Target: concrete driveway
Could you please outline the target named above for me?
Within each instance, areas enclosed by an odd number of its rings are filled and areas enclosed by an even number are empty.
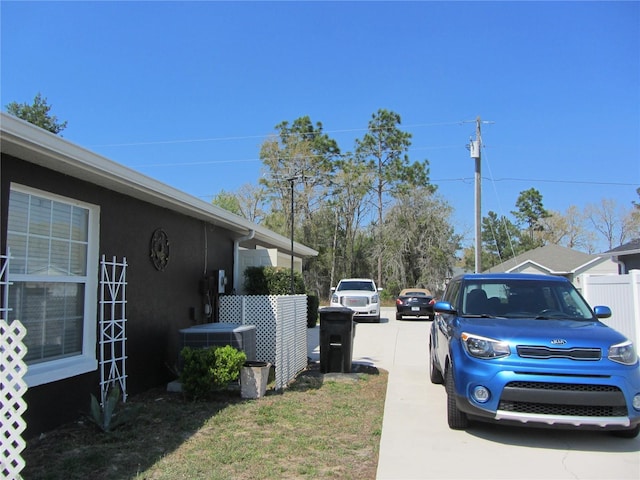
[[[477,423],[466,431],[455,431],[448,428],[446,417],[446,396],[443,386],[430,384],[428,373],[427,341],[430,322],[423,320],[395,321],[395,308],[383,308],[381,324],[357,323],[353,348],[353,362],[372,364],[390,372],[386,399],[377,476],[378,480],[441,479],[536,479],[604,480],[640,479],[640,437],[631,440],[617,438],[603,432],[555,430],[513,427]],[[308,350],[311,358],[319,362],[318,330],[308,329]]]

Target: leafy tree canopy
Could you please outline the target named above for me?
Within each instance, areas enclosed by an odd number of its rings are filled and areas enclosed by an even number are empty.
[[[32,104],[11,102],[6,107],[8,113],[55,134],[58,134],[67,127],[67,121],[59,122],[56,116],[50,114],[51,107],[46,100],[39,92],[35,97]]]

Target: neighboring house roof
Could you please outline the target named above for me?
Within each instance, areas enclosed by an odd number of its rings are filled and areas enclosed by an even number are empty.
[[[291,254],[291,239],[281,235],[241,217],[142,174],[121,164],[108,159],[22,120],[0,111],[0,151],[25,161],[71,176],[170,210],[220,226],[238,234],[238,238],[245,237],[254,232],[253,238],[241,242],[241,246],[249,248],[259,246],[278,249]],[[317,256],[317,251],[294,241],[294,254],[302,257]]]
[[[602,255],[591,255],[554,244],[551,244],[528,251],[489,269],[485,272],[507,272],[515,270],[527,264],[532,264],[555,275],[565,275],[570,274],[585,268],[591,264],[595,264],[606,260]]]
[[[636,254],[640,253],[640,238],[635,238],[629,242],[612,249],[605,252],[605,254],[613,254],[617,256],[623,255],[627,255]]]

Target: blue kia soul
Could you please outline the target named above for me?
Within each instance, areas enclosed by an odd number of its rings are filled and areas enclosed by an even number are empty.
[[[456,277],[448,284],[442,300],[434,304],[435,319],[431,326],[429,340],[430,378],[433,383],[444,384],[447,396],[447,413],[449,428],[464,430],[473,419],[531,426],[549,426],[609,430],[622,437],[631,438],[638,436],[640,428],[640,368],[637,354],[631,341],[598,319],[611,317],[611,310],[604,306],[590,307],[570,282],[563,277],[525,274],[469,274]]]

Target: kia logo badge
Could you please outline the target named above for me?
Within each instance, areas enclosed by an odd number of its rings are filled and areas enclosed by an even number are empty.
[[[563,345],[567,343],[568,342],[564,339],[552,339],[550,343],[554,345]]]

